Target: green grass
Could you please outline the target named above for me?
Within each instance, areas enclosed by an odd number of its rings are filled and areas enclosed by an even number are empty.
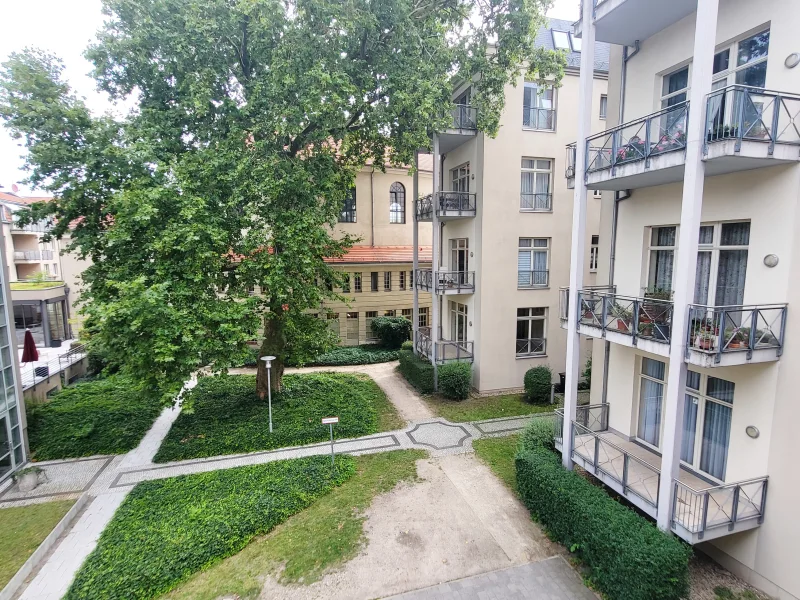
[[[535,405],[524,401],[519,393],[484,397],[471,397],[462,401],[449,400],[437,395],[424,396],[425,400],[434,412],[452,422],[464,422],[512,416],[516,416],[547,412],[552,412],[556,407],[552,405]]]
[[[131,380],[121,376],[115,375],[107,378],[94,380],[69,386],[57,394],[49,402],[28,406],[28,435],[33,458],[37,460],[48,460],[79,457],[101,454],[120,454],[135,448],[162,410],[159,400],[144,393],[140,387]]]
[[[170,590],[193,574],[239,552],[256,536],[266,533],[354,475],[356,462],[349,456],[337,456],[335,472],[328,456],[316,456],[139,483],[125,500],[101,536],[97,546],[80,569],[64,600],[139,600],[150,599]]]
[[[333,428],[336,438],[356,437],[403,427],[404,423],[394,407],[374,381],[366,375],[335,373],[311,373],[284,376],[284,390],[272,398],[274,433],[269,433],[267,400],[257,398],[255,376],[237,375],[202,378],[194,389],[185,397],[184,408],[165,439],[154,460],[158,462],[258,451],[329,440],[329,428],[319,422],[323,416],[340,416],[340,423]]]
[[[311,583],[319,579],[325,571],[345,563],[357,555],[365,540],[363,513],[376,495],[388,492],[400,481],[414,480],[416,476],[415,461],[425,456],[424,452],[408,450],[356,457],[356,475],[317,501],[307,509],[291,518],[268,535],[257,538],[241,552],[194,576],[167,596],[170,600],[213,600],[224,597],[229,598],[254,599],[259,597],[264,575],[280,573],[282,583]]]
[[[518,434],[505,437],[478,439],[473,442],[473,447],[478,457],[489,466],[494,473],[513,491],[517,493],[517,484],[515,462],[515,456],[517,452],[519,438]]]
[[[0,589],[3,588],[74,504],[73,500],[67,500],[10,508],[0,509]]]
[[[65,285],[63,281],[33,281],[29,282],[12,282],[9,284],[11,290],[21,291],[32,290],[41,290]]]

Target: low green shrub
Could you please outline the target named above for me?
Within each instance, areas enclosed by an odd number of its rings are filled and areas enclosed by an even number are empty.
[[[257,367],[260,351],[259,347],[254,347],[248,346],[246,358],[239,364],[234,366],[241,367]]]
[[[388,349],[384,347],[371,344],[356,346],[346,346],[338,347],[316,358],[311,364],[313,366],[335,366],[372,364],[388,362],[398,360],[399,351],[395,349]]]
[[[433,367],[430,362],[415,355],[411,349],[404,348],[399,351],[399,358],[400,364],[399,369],[402,375],[421,393],[432,393],[434,390],[434,378]]]
[[[337,456],[335,472],[331,466],[330,457],[319,456],[229,469],[140,483],[127,497],[103,532],[95,549],[85,561],[66,595],[65,600],[150,599],[169,591],[192,574],[240,551],[256,536],[266,533],[351,477],[355,472],[355,460],[348,456]]]
[[[158,399],[146,394],[135,381],[119,374],[68,386],[54,396],[49,402],[29,405],[27,413],[29,443],[34,460],[49,460],[81,457],[102,454],[120,454],[135,448],[163,409]]]
[[[381,345],[386,348],[395,349],[399,349],[403,343],[411,338],[412,325],[411,321],[403,317],[389,317],[384,316],[372,319],[372,331],[381,341]]]
[[[551,536],[575,553],[589,570],[591,582],[611,600],[678,600],[689,596],[688,566],[691,549],[678,539],[659,530],[653,523],[611,498],[605,491],[574,472],[563,469],[558,454],[539,446],[519,453],[515,461],[519,493],[529,510],[546,528]]]
[[[525,373],[524,380],[524,386],[526,398],[529,402],[536,404],[544,404],[550,402],[550,396],[552,380],[552,371],[548,365],[539,365],[530,369]]]
[[[555,418],[551,416],[534,417],[525,428],[520,436],[520,440],[519,445],[522,452],[539,448],[555,449],[554,444],[554,436]]]
[[[259,398],[256,392],[256,377],[251,375],[226,375],[201,378],[196,387],[184,395],[183,410],[172,426],[153,461],[160,462],[257,451],[306,444],[328,440],[329,430],[319,422],[322,417],[335,415],[341,418],[334,431],[337,438],[358,437],[380,431],[383,413],[397,414],[385,394],[372,379],[364,375],[328,372],[287,375],[283,376],[283,391],[272,395],[272,404],[274,432],[269,433],[268,400]]]
[[[456,361],[444,364],[440,366],[438,370],[439,390],[445,397],[458,400],[463,400],[467,398],[471,389],[471,382],[472,376],[470,363]]]

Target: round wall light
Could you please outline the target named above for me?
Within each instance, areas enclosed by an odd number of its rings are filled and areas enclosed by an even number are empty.
[[[778,265],[779,261],[779,257],[775,254],[767,254],[763,260],[764,263],[767,267],[772,268]]]
[[[793,68],[800,64],[800,53],[796,52],[793,52],[786,57],[785,62],[785,66],[788,68]]]
[[[755,439],[759,437],[760,433],[759,429],[756,426],[750,425],[746,427],[746,434],[753,439]]]

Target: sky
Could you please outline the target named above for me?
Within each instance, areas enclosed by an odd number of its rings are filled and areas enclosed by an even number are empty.
[[[83,58],[83,52],[103,23],[100,0],[2,0],[3,29],[0,33],[0,62],[4,62],[12,52],[21,50],[28,46],[48,50],[63,60],[65,65],[64,76],[78,95],[84,97],[89,108],[97,115],[107,111],[120,112],[120,108],[114,106],[105,93],[97,91],[94,80],[88,76],[92,65]],[[35,192],[21,182],[27,176],[22,167],[24,150],[19,140],[13,140],[5,129],[0,126],[0,190],[11,193],[13,183],[18,185],[20,195]],[[554,5],[547,15],[556,18],[574,20],[578,18],[579,0],[554,0]]]

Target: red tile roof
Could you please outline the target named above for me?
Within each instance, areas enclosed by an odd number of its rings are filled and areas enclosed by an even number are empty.
[[[0,201],[6,201],[18,204],[28,205],[37,202],[42,202],[50,200],[52,198],[50,197],[41,196],[27,197],[20,196],[12,193],[0,191]]]
[[[389,263],[413,263],[413,246],[354,246],[348,250],[346,255],[340,258],[329,258],[325,259],[327,263],[342,264],[366,264]],[[419,259],[420,263],[431,263],[432,259],[432,250],[431,246],[419,246]]]

